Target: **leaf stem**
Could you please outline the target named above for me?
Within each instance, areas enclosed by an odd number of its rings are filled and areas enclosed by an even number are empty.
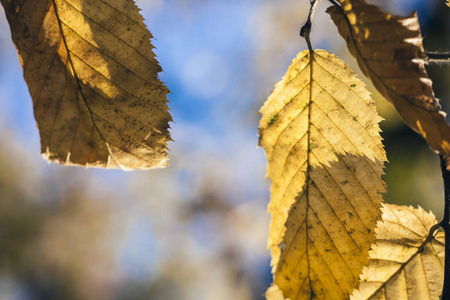
[[[341,8],[340,4],[339,4],[334,0],[329,0],[330,3],[337,7]]]
[[[315,6],[317,2],[316,0],[310,0],[310,9],[306,23],[302,27],[300,31],[300,36],[304,37],[306,41],[309,51],[310,76],[309,87],[310,91],[309,95],[308,108],[308,128],[307,132],[308,150],[311,140],[310,135],[311,113],[312,92],[313,64],[313,57],[314,53],[310,39],[310,36],[312,24],[312,19],[314,11]],[[309,238],[308,225],[309,201],[310,172],[310,151],[307,151],[307,161],[308,165],[306,175],[306,204],[305,220],[306,228],[306,246],[305,253],[307,257],[307,276],[309,283],[310,299],[315,298],[315,294],[313,288],[311,278],[311,271],[309,257]]]
[[[447,161],[441,154],[440,156],[441,169],[444,185],[444,193],[445,199],[444,210],[444,214],[443,218],[439,224],[443,229],[445,233],[445,248],[444,279],[444,283],[443,288],[442,295],[441,299],[450,299],[450,172],[447,168]]]
[[[315,7],[317,2],[316,0],[310,0],[310,9],[306,23],[302,26],[300,32],[300,36],[305,38],[306,42],[307,42],[308,48],[312,56],[313,51],[310,39],[310,36],[312,24],[312,19],[314,12]]]

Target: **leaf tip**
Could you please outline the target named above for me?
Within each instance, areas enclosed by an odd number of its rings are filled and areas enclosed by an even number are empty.
[[[285,298],[282,291],[279,287],[279,286],[275,284],[268,288],[265,294],[267,300],[290,300],[289,298]]]

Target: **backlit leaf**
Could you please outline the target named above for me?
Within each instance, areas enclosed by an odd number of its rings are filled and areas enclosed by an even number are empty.
[[[380,136],[378,123],[380,118],[364,85],[344,63],[324,50],[316,50],[311,58],[308,50],[299,53],[260,111],[262,115],[260,126],[260,144],[265,150],[268,163],[267,175],[271,180],[271,199],[268,210],[272,216],[268,244],[271,251],[274,282],[267,295],[268,299],[278,299],[283,296],[292,299],[346,299],[358,284],[361,270],[367,264],[370,245],[376,240],[373,229],[381,217],[380,204],[385,187],[381,177],[383,170],[383,163],[386,159]]]
[[[338,28],[340,34],[346,42],[350,52],[356,59],[363,73],[370,79],[381,94],[394,105],[396,109],[407,125],[424,137],[432,149],[448,157],[450,153],[450,127],[438,101],[435,97],[432,88],[432,83],[427,74],[424,61],[426,57],[422,43],[422,38],[416,13],[404,18],[391,15],[372,5],[368,4],[362,0],[340,0],[342,10],[336,6],[330,7],[327,11]]]
[[[443,232],[438,232],[434,238],[427,239],[431,227],[437,223],[433,213],[427,213],[421,208],[415,209],[411,207],[383,204],[383,222],[379,222],[376,232],[377,241],[370,253],[369,265],[365,268],[361,277],[361,283],[358,291],[355,291],[351,298],[352,300],[371,299],[400,299],[419,300],[438,299],[442,292],[444,273],[445,240]]]
[[[272,285],[272,286],[268,288],[265,294],[267,300],[285,300],[283,293],[277,285]]]
[[[24,72],[24,77],[32,97],[35,115],[41,138],[41,151],[46,158],[63,164],[110,168],[141,169],[166,166],[167,157],[167,143],[170,139],[167,122],[171,121],[166,102],[167,89],[157,77],[161,69],[155,58],[150,41],[152,36],[146,28],[133,0],[25,0],[19,1],[1,0],[5,11]]]

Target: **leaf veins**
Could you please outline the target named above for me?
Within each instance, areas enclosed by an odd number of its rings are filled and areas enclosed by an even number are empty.
[[[146,28],[133,0],[62,0],[24,1],[1,0],[11,28],[13,40],[16,46],[33,102],[35,115],[41,138],[41,151],[46,158],[63,164],[105,168],[142,169],[166,166],[167,157],[167,143],[170,139],[167,122],[171,121],[166,102],[167,89],[157,77],[161,69],[155,58],[150,41],[152,36]]]
[[[298,55],[261,109],[260,144],[265,150],[268,163],[267,175],[271,180],[271,200],[268,209],[272,216],[268,244],[272,254],[274,285],[268,290],[267,299],[279,299],[283,297],[293,299],[346,299],[358,284],[360,271],[367,263],[368,251],[375,238],[373,230],[381,215],[380,209],[381,194],[386,189],[381,177],[383,170],[383,163],[386,159],[380,136],[378,124],[380,118],[364,85],[344,63],[324,50],[317,50],[311,55],[306,49]]]
[[[383,222],[379,222],[376,231],[377,243],[369,253],[370,257],[368,267],[365,268],[361,277],[361,284],[358,290],[353,293],[351,300],[399,299],[424,300],[438,299],[441,294],[444,277],[444,263],[445,249],[444,242],[445,238],[443,232],[439,232],[433,237],[428,237],[431,227],[437,223],[433,213],[427,213],[421,208],[415,209],[411,207],[384,204],[382,217]]]
[[[340,0],[341,7],[331,6],[327,11],[338,28],[340,34],[347,43],[349,51],[356,59],[362,71],[374,84],[377,89],[386,99],[392,103],[407,125],[424,137],[432,149],[447,157],[450,155],[450,127],[438,101],[435,97],[432,88],[432,83],[427,74],[425,67],[425,61],[427,57],[424,51],[419,25],[416,13],[404,18],[391,15],[372,5],[368,4],[363,0]]]

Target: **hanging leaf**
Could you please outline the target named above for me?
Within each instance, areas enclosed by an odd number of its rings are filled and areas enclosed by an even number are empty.
[[[56,0],[22,1],[0,0],[4,7],[27,83],[33,102],[35,115],[41,138],[41,151],[48,160],[70,165],[111,168],[136,169],[164,167],[167,160],[167,143],[170,139],[167,123],[171,120],[166,102],[167,89],[157,77],[161,70],[150,43],[152,36],[146,28],[133,0],[96,1],[92,0]]]
[[[431,227],[437,223],[433,213],[427,213],[421,208],[415,209],[411,207],[383,204],[383,222],[379,222],[376,232],[377,243],[370,252],[369,265],[364,269],[359,290],[355,291],[350,299],[354,300],[367,299],[373,300],[378,299],[405,299],[416,300],[438,299],[442,292],[444,273],[445,241],[443,232],[438,232],[436,236],[427,238]]]
[[[362,0],[340,0],[341,8],[331,6],[327,11],[338,28],[340,34],[347,43],[349,51],[356,59],[362,71],[373,83],[379,92],[394,105],[396,109],[407,125],[424,137],[432,149],[448,157],[450,153],[450,127],[438,101],[435,97],[432,88],[432,83],[427,74],[424,61],[426,57],[423,47],[419,25],[416,13],[406,18],[402,18],[388,14],[377,7],[366,3]]]
[[[268,292],[267,299],[277,299],[283,296],[292,299],[346,299],[358,284],[360,272],[367,262],[369,248],[375,239],[373,228],[381,217],[380,204],[385,187],[381,177],[383,170],[383,163],[386,159],[379,132],[378,122],[380,118],[364,85],[344,63],[324,50],[317,50],[311,56],[308,50],[299,53],[292,63],[283,79],[279,82],[261,110],[262,118],[260,124],[260,144],[265,150],[268,163],[267,175],[271,180],[271,200],[268,209],[272,216],[268,244],[272,254],[274,285]]]

